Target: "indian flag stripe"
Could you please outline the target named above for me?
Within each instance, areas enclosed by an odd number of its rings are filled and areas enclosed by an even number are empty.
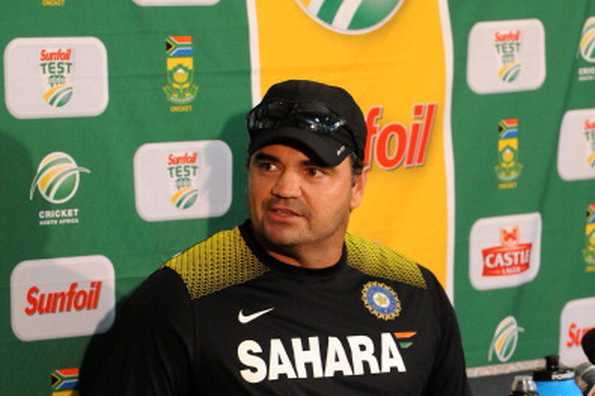
[[[363,0],[344,0],[340,6],[333,20],[332,24],[335,28],[342,29],[347,29],[351,23],[354,16],[361,4]]]
[[[344,1],[338,0],[325,0],[322,5],[317,15],[320,19],[328,24],[332,24],[333,19],[334,21],[335,16],[343,2]]]

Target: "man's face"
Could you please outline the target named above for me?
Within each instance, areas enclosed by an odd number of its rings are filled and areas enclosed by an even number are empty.
[[[353,175],[349,157],[336,167],[326,167],[319,165],[302,152],[289,146],[276,144],[263,147],[251,156],[249,166],[249,202],[252,221],[255,233],[268,244],[281,248],[306,247],[323,247],[326,241],[338,241],[342,243],[348,222],[350,211],[361,204],[366,175]]]

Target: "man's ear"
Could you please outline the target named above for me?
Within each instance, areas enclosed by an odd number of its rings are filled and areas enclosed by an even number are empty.
[[[365,187],[367,182],[368,173],[368,169],[364,169],[360,174],[354,174],[352,177],[352,184],[351,191],[352,193],[350,205],[350,209],[352,210],[360,206],[363,200],[363,196]]]

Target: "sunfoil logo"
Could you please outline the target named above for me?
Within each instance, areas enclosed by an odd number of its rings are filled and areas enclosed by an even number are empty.
[[[339,33],[348,34],[362,34],[370,32],[383,26],[387,21],[391,19],[405,0],[296,0],[299,6],[312,18],[318,23],[327,28]]]
[[[512,316],[507,316],[497,326],[492,339],[488,356],[488,360],[492,361],[494,353],[500,362],[505,362],[509,361],[516,350],[518,343],[518,336],[520,332],[524,332],[523,328],[518,326],[516,319]]]
[[[32,200],[36,187],[46,201],[55,204],[60,204],[68,201],[75,195],[78,189],[80,178],[80,173],[90,173],[89,169],[83,167],[79,167],[71,156],[62,152],[52,152],[43,158],[38,167],[37,172],[32,182],[30,190],[29,199]]]
[[[583,27],[580,44],[580,52],[584,60],[588,62],[595,63],[595,17],[588,18]]]

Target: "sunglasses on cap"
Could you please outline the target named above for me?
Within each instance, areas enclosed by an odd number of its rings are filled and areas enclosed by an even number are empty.
[[[347,122],[327,107],[319,103],[296,103],[281,101],[272,101],[259,104],[247,114],[247,127],[250,133],[256,133],[260,131],[274,129],[288,126],[306,130],[320,135],[329,136],[333,136],[342,128],[348,132],[351,138],[355,153],[359,153],[359,146],[351,129],[347,126]]]

